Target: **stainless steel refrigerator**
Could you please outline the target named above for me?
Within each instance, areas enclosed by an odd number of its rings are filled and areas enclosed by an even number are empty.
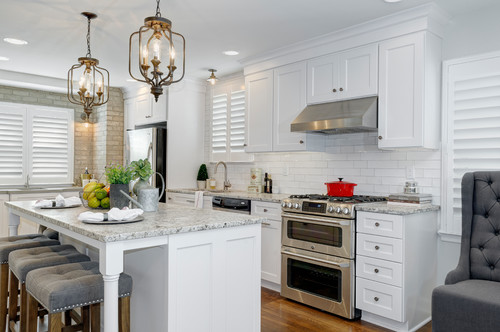
[[[160,173],[166,181],[167,149],[167,123],[165,122],[148,125],[138,126],[133,130],[127,130],[126,145],[126,164],[129,165],[133,161],[147,158],[150,162],[154,171]],[[157,175],[153,175],[150,183],[161,190],[162,184],[160,177]],[[166,199],[166,194],[164,193],[160,201],[165,203]]]

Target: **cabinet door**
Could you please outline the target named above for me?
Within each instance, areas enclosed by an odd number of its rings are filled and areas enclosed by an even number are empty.
[[[424,34],[415,34],[393,39],[380,43],[379,50],[379,148],[418,147],[423,146],[423,115],[424,63],[425,59],[424,48]]]
[[[323,103],[324,102],[333,101],[339,98],[339,60],[337,54],[331,54],[308,61],[307,66],[307,104]]]
[[[135,102],[135,125],[137,125],[149,123],[149,119],[150,119],[152,115],[152,111],[151,98],[149,93],[144,93],[134,98]]]
[[[276,284],[280,284],[281,280],[281,222],[276,220],[268,219],[267,221],[262,223],[262,241],[261,264],[261,278],[268,281]]]
[[[306,133],[292,133],[290,130],[290,124],[300,113],[305,108],[306,104],[305,98],[306,92],[306,66],[305,62],[300,62],[278,68],[274,70],[274,117],[273,140],[273,151],[296,151],[305,150],[306,146]]]
[[[378,73],[378,44],[373,44],[344,52],[339,54],[339,71],[340,69],[339,97],[343,99],[349,99],[373,95],[377,95]]]
[[[135,106],[135,99],[131,98],[133,99],[128,99],[124,100],[124,110],[125,120],[124,118],[125,124],[125,129],[134,129],[135,127],[135,117],[136,113]]]
[[[150,117],[148,122],[150,123],[154,123],[163,122],[167,121],[167,117],[168,93],[168,88],[164,88],[164,93],[159,97],[157,102],[155,101],[154,96],[150,94],[151,112],[151,117]]]
[[[250,75],[245,78],[246,94],[246,104],[247,108],[246,119],[246,152],[267,152],[272,151],[272,132],[273,110],[273,70],[266,71]]]

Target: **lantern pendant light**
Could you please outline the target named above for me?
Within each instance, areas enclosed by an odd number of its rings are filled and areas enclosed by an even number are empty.
[[[185,40],[182,35],[171,30],[172,23],[168,19],[161,17],[159,6],[160,0],[157,0],[156,16],[144,18],[144,24],[138,31],[131,34],[129,42],[129,72],[131,77],[136,80],[151,85],[151,92],[155,97],[155,101],[158,101],[158,97],[163,93],[163,86],[168,86],[183,79],[185,71]],[[142,78],[136,78],[132,73],[132,46],[133,40],[138,36],[138,68]],[[180,55],[175,53],[182,50],[182,72],[178,78],[174,79],[174,72],[178,69],[176,65],[176,59]],[[174,38],[179,42],[174,44]]]
[[[109,99],[109,73],[106,69],[99,67],[99,60],[91,57],[90,42],[90,28],[91,20],[97,17],[96,13],[84,12],[81,14],[86,17],[88,25],[87,36],[87,53],[85,57],[78,58],[79,63],[72,66],[68,72],[68,89],[67,93],[68,99],[71,103],[83,106],[85,114],[81,118],[88,122],[94,106],[100,106],[106,104]],[[73,81],[75,74],[79,69],[83,69],[79,78],[79,87],[76,95],[73,86]]]

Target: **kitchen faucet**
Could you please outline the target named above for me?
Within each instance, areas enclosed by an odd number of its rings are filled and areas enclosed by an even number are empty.
[[[224,191],[226,191],[231,187],[231,183],[230,182],[227,178],[227,166],[225,162],[221,161],[220,161],[216,164],[214,173],[217,173],[217,171],[219,164],[222,164],[224,167]]]

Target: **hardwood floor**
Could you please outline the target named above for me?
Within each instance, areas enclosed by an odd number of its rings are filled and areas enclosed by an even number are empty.
[[[265,288],[261,288],[261,303],[262,307],[261,324],[261,332],[340,332],[384,332],[389,330],[360,320],[350,321],[281,297],[279,293]],[[431,322],[422,327],[418,332],[431,332]]]

